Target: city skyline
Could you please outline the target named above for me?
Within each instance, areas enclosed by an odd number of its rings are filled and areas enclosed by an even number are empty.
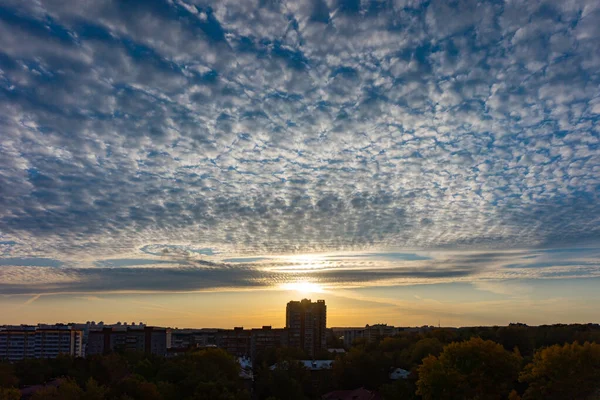
[[[356,326],[383,321],[398,326],[446,325],[455,326],[600,322],[600,74],[600,8],[596,0],[484,1],[357,0],[245,1],[186,0],[39,2],[6,0],[0,8],[0,310],[0,324],[98,320],[111,321],[147,321],[158,326],[286,326],[279,307],[291,298],[318,298],[327,301],[329,326]]]

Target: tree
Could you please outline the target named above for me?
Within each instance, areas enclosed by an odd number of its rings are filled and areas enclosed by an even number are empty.
[[[523,396],[523,400],[542,399],[552,400],[557,399],[584,399],[600,391],[600,344],[586,342],[582,345],[575,342],[571,344],[556,345],[537,351],[531,363],[526,366],[520,376],[520,381],[528,383],[528,387]]]
[[[42,389],[34,393],[30,400],[85,400],[84,392],[73,379],[67,379],[62,381],[61,381],[58,387],[50,386]]]
[[[498,343],[503,345],[506,350],[512,351],[515,347],[519,349],[520,354],[524,356],[529,357],[533,355],[534,345],[534,340],[531,329],[526,326],[512,324],[507,327],[502,327],[497,330],[496,335],[496,340]]]
[[[419,379],[417,383],[417,394],[421,395],[424,400],[435,399],[443,400],[464,399],[506,399],[518,376],[522,359],[518,352],[508,352],[500,345],[489,340],[485,341],[479,338],[473,338],[468,341],[451,343],[445,347],[439,358],[431,355],[424,359],[422,364],[419,368]]]
[[[260,371],[256,383],[256,390],[259,398],[273,398],[279,400],[303,400],[307,399],[306,393],[311,392],[311,379],[310,372],[302,365],[298,362],[293,360],[280,361],[273,370],[265,368]]]
[[[371,351],[367,351],[364,347],[354,347],[349,352],[335,360],[333,364],[333,377],[338,386],[343,389],[355,389],[362,386],[371,390],[375,390],[380,386],[388,381],[390,369],[394,366],[391,359],[387,357],[380,351],[375,350]]]
[[[20,400],[21,398],[21,391],[15,388],[4,388],[0,387],[0,400]]]
[[[86,383],[85,388],[85,400],[103,400],[106,398],[108,390],[103,386],[99,385],[93,378],[89,378]]]
[[[125,395],[136,400],[161,400],[162,397],[156,385],[150,382],[145,381],[144,378],[138,375],[132,375],[119,382],[116,388],[116,393],[120,395]]]
[[[14,367],[10,364],[6,364],[2,363],[4,364],[0,364],[0,387],[6,388],[11,387],[15,387],[18,385],[19,381],[14,372]]]
[[[404,379],[400,379],[392,383],[383,385],[378,389],[381,395],[384,400],[396,400],[400,399],[404,400],[417,399],[415,392],[416,392],[415,383],[413,380]]]
[[[443,344],[436,338],[426,338],[417,342],[414,347],[412,351],[411,358],[413,365],[418,364],[427,356],[431,355],[438,356],[442,352],[443,348]]]

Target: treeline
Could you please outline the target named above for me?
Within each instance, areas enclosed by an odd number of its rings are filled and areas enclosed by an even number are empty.
[[[363,388],[377,392],[386,400],[419,399],[481,399],[529,400],[534,399],[600,399],[600,328],[596,325],[560,325],[529,327],[518,323],[505,327],[489,327],[454,329],[435,329],[420,333],[407,332],[372,343],[358,341],[344,354],[321,353],[318,358],[334,360],[332,370],[308,370],[296,361],[307,358],[300,350],[286,348],[274,349],[261,355],[254,365],[254,381],[241,379],[238,361],[219,349],[195,350],[173,358],[164,358],[141,354],[113,354],[82,359],[63,357],[52,360],[27,360],[12,364],[0,364],[0,400],[15,400],[21,397],[19,389],[31,385],[48,384],[30,397],[34,400],[51,399],[134,400],[171,399],[194,400],[198,399],[233,400],[243,399],[302,400],[320,399],[328,391]],[[390,372],[399,367],[411,372],[407,379],[390,380]],[[339,338],[329,337],[329,346],[339,346]]]
[[[84,358],[61,357],[46,360],[36,359],[25,360],[12,364],[5,363],[0,365],[0,400],[21,400],[21,392],[15,388],[36,385],[45,385],[37,390],[28,398],[35,400],[178,400],[186,399],[245,400],[251,399],[249,388],[245,387],[239,375],[240,367],[235,359],[220,349],[209,349],[184,354],[174,358],[163,358],[141,353],[113,354]]]
[[[421,399],[429,400],[542,399],[552,400],[577,399],[600,399],[600,343],[600,327],[596,325],[559,325],[531,327],[520,324],[512,324],[505,327],[481,327],[457,329],[434,329],[424,333],[402,333],[398,336],[385,338],[375,343],[368,343],[358,340],[346,354],[336,356],[331,375],[298,373],[297,367],[290,367],[285,363],[274,371],[263,368],[257,370],[257,382],[267,382],[255,387],[258,398],[297,400],[315,399],[327,391],[362,387],[378,392],[386,400]],[[390,380],[390,371],[400,368],[410,371],[408,379]],[[304,388],[285,393],[285,387]],[[336,337],[329,340],[331,345],[339,344]]]

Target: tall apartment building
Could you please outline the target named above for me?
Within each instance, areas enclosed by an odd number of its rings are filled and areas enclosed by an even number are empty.
[[[300,301],[291,301],[287,304],[286,311],[286,326],[289,330],[289,346],[303,349],[310,357],[314,357],[319,350],[326,348],[326,307],[324,299],[313,302],[307,298]]]
[[[75,329],[68,325],[40,325],[34,326],[29,326],[25,325],[17,326],[8,326],[0,327],[0,359],[11,361],[21,360],[27,358],[54,358],[61,354],[65,354],[79,357],[83,355],[83,334],[81,330]]]
[[[115,351],[129,351],[144,352],[162,356],[166,355],[167,343],[167,330],[164,328],[132,325],[134,326],[105,327],[100,330],[90,330],[87,343],[86,355],[103,354],[109,353]]]

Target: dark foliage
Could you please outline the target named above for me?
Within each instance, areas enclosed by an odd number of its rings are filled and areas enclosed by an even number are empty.
[[[311,371],[297,361],[308,358],[301,350],[287,348],[274,349],[261,354],[255,361],[254,382],[244,381],[240,376],[240,367],[234,358],[219,349],[194,350],[170,359],[137,353],[112,354],[85,358],[60,357],[46,360],[32,359],[10,364],[0,362],[0,400],[16,400],[20,398],[19,388],[39,385],[31,400],[138,400],[195,400],[199,399],[234,400],[264,399],[273,400],[315,400],[331,390],[349,390],[361,387],[379,392],[384,400],[409,399],[591,399],[600,398],[600,343],[600,325],[559,325],[531,327],[521,324],[513,324],[503,327],[477,327],[454,329],[431,329],[418,332],[407,331],[371,344],[359,339],[345,354],[319,353],[317,359],[334,359],[333,368],[329,370]],[[411,371],[407,379],[391,380],[390,373],[395,367]],[[341,347],[340,339],[330,335],[327,341],[334,347]]]

